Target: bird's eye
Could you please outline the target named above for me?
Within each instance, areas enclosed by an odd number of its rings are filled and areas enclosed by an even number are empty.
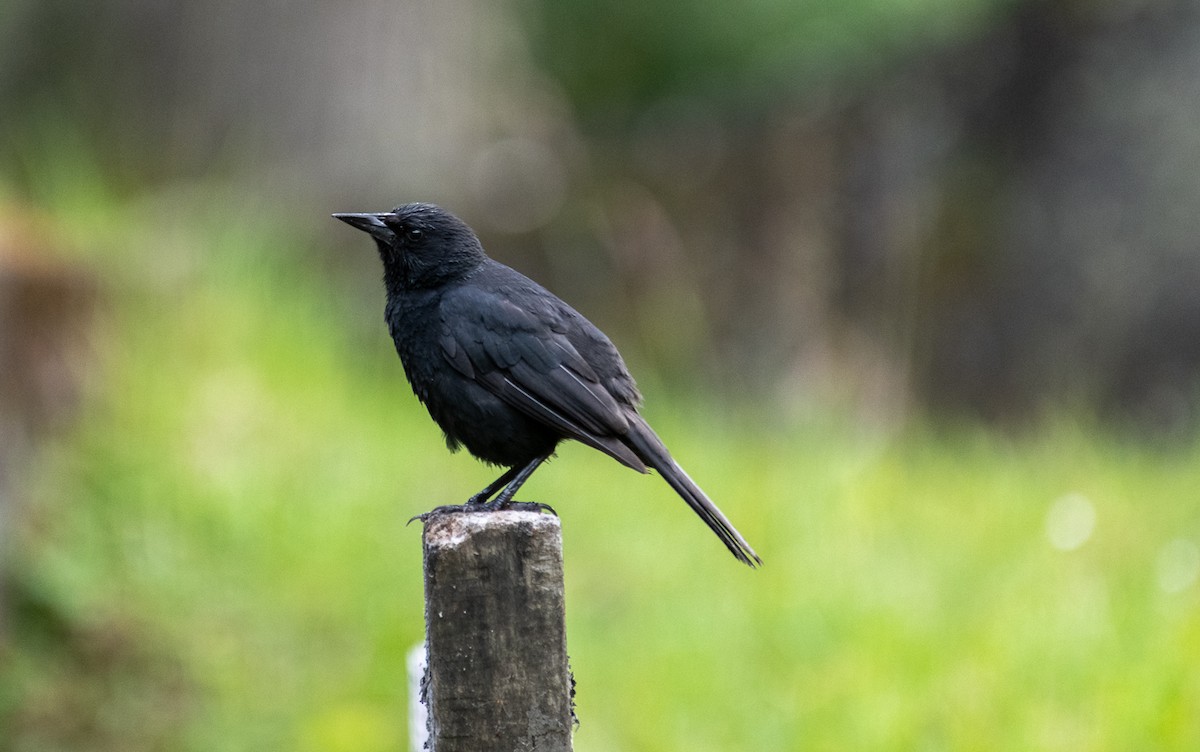
[[[405,229],[405,236],[408,241],[413,242],[419,242],[423,237],[423,231],[419,228],[411,227]]]

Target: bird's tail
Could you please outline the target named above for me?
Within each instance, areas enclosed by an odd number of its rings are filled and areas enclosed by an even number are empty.
[[[655,469],[719,538],[737,559],[752,567],[762,564],[762,560],[727,518],[673,459],[663,443],[648,424],[638,414],[628,415],[630,426],[626,439],[633,450],[646,464]]]

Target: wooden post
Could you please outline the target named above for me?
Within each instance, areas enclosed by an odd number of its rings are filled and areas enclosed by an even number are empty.
[[[527,511],[433,514],[426,519],[423,534],[428,662],[425,696],[428,710],[431,752],[570,752],[573,719],[570,676],[567,664],[560,523],[556,516]]]

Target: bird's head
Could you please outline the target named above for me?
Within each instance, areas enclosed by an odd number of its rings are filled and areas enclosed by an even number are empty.
[[[372,213],[337,213],[332,216],[368,233],[375,240],[385,271],[385,282],[390,292],[408,289],[434,288],[460,278],[476,268],[486,258],[481,245],[471,228],[455,216],[435,205],[423,203],[412,203],[399,206],[388,212]]]

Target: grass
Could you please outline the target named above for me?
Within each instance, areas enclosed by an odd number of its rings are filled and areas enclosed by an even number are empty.
[[[594,452],[570,445],[529,483],[526,497],[555,504],[564,524],[570,654],[579,685],[577,750],[1058,750],[1197,749],[1200,745],[1200,676],[1189,656],[1200,655],[1200,590],[1196,578],[1200,517],[1200,446],[1154,449],[1066,419],[1017,439],[970,427],[872,434],[837,420],[763,424],[751,414],[654,393],[647,414],[690,472],[721,504],[767,561],[756,573],[737,564],[659,479],[637,476]],[[0,692],[0,716],[14,723],[0,749],[355,750],[395,750],[406,740],[404,653],[422,637],[419,532],[405,520],[432,505],[459,500],[491,479],[492,471],[444,450],[439,435],[408,390],[381,323],[382,290],[364,298],[362,278],[376,275],[368,252],[343,264],[292,251],[272,229],[206,219],[203,206],[179,228],[155,222],[173,214],[131,207],[90,254],[110,299],[96,342],[97,376],[78,425],[43,451],[19,534],[17,567],[27,588],[69,624],[69,651],[34,627],[19,633]],[[66,716],[91,719],[63,731]]]

